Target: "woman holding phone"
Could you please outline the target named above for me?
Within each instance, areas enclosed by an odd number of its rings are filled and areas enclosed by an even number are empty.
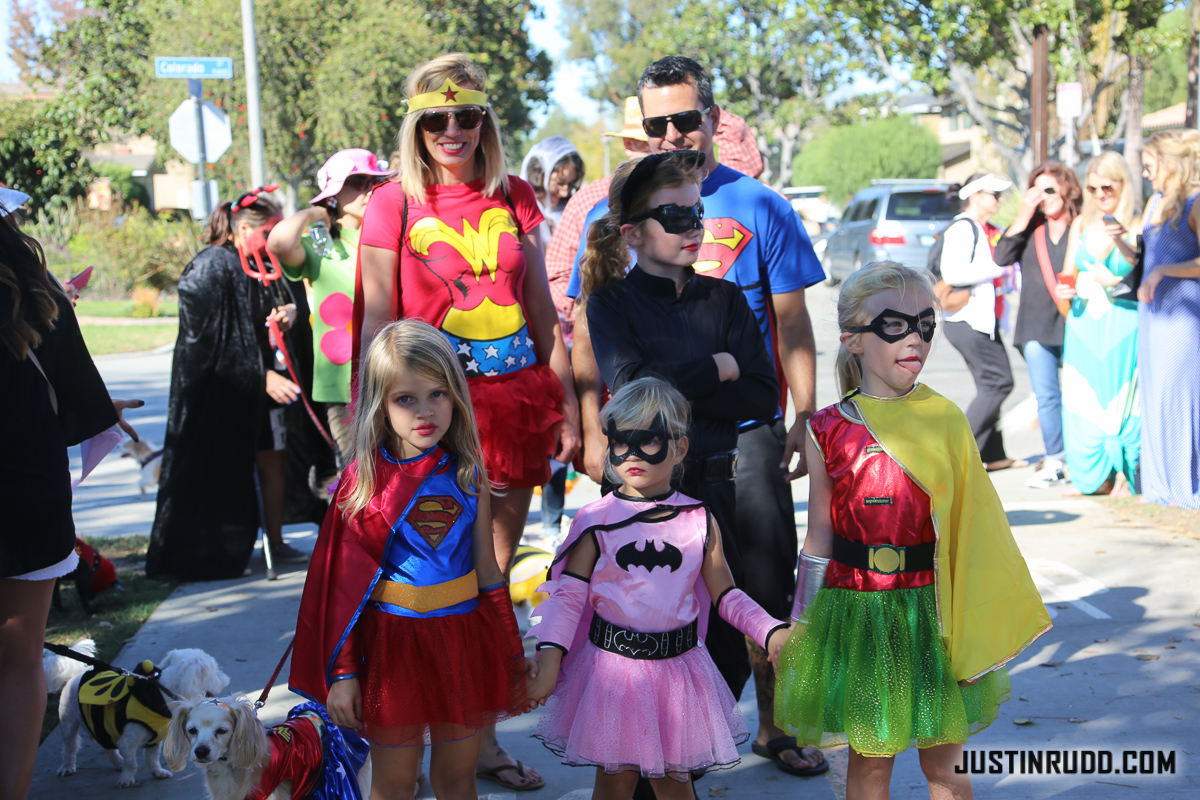
[[[1133,263],[1124,255],[1116,240],[1132,247],[1140,221],[1128,168],[1120,155],[1109,150],[1090,162],[1086,176],[1083,210],[1070,227],[1065,267],[1058,276],[1057,299],[1072,303],[1065,324],[1062,385],[1064,446],[1073,489],[1069,494],[1129,494],[1138,468],[1142,420],[1138,410],[1138,318],[1136,297],[1118,292],[1119,283],[1133,270]]]

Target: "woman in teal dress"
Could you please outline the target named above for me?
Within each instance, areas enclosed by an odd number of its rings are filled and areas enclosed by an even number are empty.
[[[1139,459],[1141,427],[1138,399],[1137,348],[1138,316],[1136,298],[1113,299],[1114,287],[1133,267],[1114,244],[1114,238],[1139,228],[1132,185],[1124,158],[1109,150],[1092,161],[1088,168],[1083,212],[1071,225],[1066,264],[1057,287],[1058,299],[1071,301],[1064,342],[1063,397],[1063,422],[1067,464],[1075,492],[1085,494],[1127,494],[1134,481]],[[1063,278],[1075,274],[1074,288]],[[1119,224],[1105,222],[1105,217],[1114,217]]]

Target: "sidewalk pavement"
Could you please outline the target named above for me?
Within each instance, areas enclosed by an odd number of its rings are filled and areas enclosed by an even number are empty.
[[[1039,491],[1023,486],[1032,469],[1000,472],[992,475],[1018,542],[1056,625],[1009,665],[1014,691],[993,725],[968,741],[968,750],[978,756],[985,750],[1111,750],[1120,764],[1122,750],[1175,751],[1176,774],[1009,774],[1010,770],[972,775],[977,798],[1052,798],[1190,800],[1200,796],[1200,713],[1200,601],[1195,588],[1200,551],[1189,537],[1120,520],[1098,501],[1062,498],[1061,487]],[[250,578],[181,586],[159,608],[114,662],[129,668],[144,657],[159,659],[173,647],[200,647],[214,656],[232,679],[230,690],[257,696],[292,636],[305,571],[285,568],[276,582],[265,581],[261,557],[253,558]],[[31,798],[63,798],[83,793],[96,800],[168,800],[205,797],[201,776],[190,766],[170,780],[156,781],[141,769],[142,786],[127,790],[114,789],[116,775],[94,741],[81,745],[77,775],[57,778],[61,742],[56,730],[41,747]],[[82,487],[76,498],[76,518],[86,535],[146,534],[153,516],[153,495],[139,496],[135,466],[112,455]],[[844,796],[845,748],[826,753],[834,767],[827,776],[805,779],[784,775],[746,746],[738,768],[708,776],[696,785],[699,797],[783,797],[813,800]],[[170,355],[97,362],[115,396],[143,397],[149,404],[134,420],[143,436],[161,443]],[[579,800],[590,795],[591,771],[565,767],[529,734],[536,722],[536,713],[501,724],[501,741],[515,757],[540,770],[548,786],[527,796],[549,800]],[[833,292],[818,286],[808,291],[818,348],[818,407],[833,402],[832,362],[837,346]],[[1028,458],[1040,452],[1040,435],[1020,409],[1029,407],[1029,379],[1018,356],[1012,357],[1016,388],[1006,404],[1009,455]],[[975,392],[959,355],[939,338],[921,379],[964,408]],[[891,785],[895,800],[929,796],[914,752],[898,757]],[[261,716],[268,723],[278,722],[300,698],[279,687]],[[597,488],[584,478],[567,498],[568,515],[598,496]],[[792,488],[800,539],[806,530],[807,480],[799,480]],[[287,530],[288,541],[311,550],[316,530],[298,525]],[[751,731],[758,722],[752,684],[740,700]],[[517,797],[492,783],[479,782],[481,798]],[[530,532],[540,528],[535,498]],[[421,797],[432,797],[427,784]]]

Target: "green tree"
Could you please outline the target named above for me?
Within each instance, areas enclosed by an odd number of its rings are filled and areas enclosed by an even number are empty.
[[[797,0],[696,0],[648,10],[632,0],[606,0],[598,5],[582,0],[566,0],[575,13],[570,27],[573,57],[591,59],[602,95],[613,100],[633,91],[643,69],[655,59],[669,54],[690,56],[707,67],[714,76],[719,101],[747,120],[758,131],[758,147],[766,158],[762,181],[779,187],[789,182],[793,158],[809,127],[825,119],[828,96],[847,79],[856,63],[838,39],[829,36],[824,23],[808,3]]]
[[[829,21],[830,29],[842,35],[863,53],[872,55],[875,68],[903,82],[911,79],[929,85],[936,94],[952,94],[985,131],[1020,183],[1032,168],[1031,87],[1035,33],[1043,26],[1048,31],[1053,70],[1064,80],[1084,79],[1090,90],[1079,124],[1086,125],[1094,106],[1126,71],[1132,50],[1147,56],[1153,32],[1166,0],[1027,0],[974,2],[969,0],[917,0],[901,3],[879,0],[822,0],[821,12]],[[1086,57],[1103,46],[1109,55],[1098,60]],[[912,72],[903,75],[894,68],[902,65]]]
[[[91,179],[91,171],[82,155],[83,143],[77,135],[73,112],[62,104],[53,101],[45,103],[23,101],[3,103],[0,115],[0,183],[29,194],[34,210],[43,206],[56,196],[77,197],[85,194]]]
[[[802,185],[826,185],[828,196],[838,201],[869,185],[872,179],[919,179],[935,177],[941,162],[941,147],[936,137],[927,129],[908,117],[894,117],[867,122],[830,128],[803,146],[793,165],[795,183]]]

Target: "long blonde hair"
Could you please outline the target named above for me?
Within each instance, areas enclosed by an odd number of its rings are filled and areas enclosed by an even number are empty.
[[[610,418],[618,430],[648,429],[659,415],[663,418],[667,433],[671,440],[667,443],[670,455],[674,458],[679,439],[686,435],[690,424],[690,405],[684,396],[668,382],[654,377],[644,377],[625,383],[600,410],[601,429],[606,429]],[[606,451],[604,462],[605,477],[619,486],[622,482],[608,460]],[[673,472],[673,478],[682,473],[683,462],[679,462]]]
[[[903,294],[912,286],[925,292],[929,297],[932,305],[937,306],[937,301],[932,282],[927,271],[914,269],[895,262],[883,261],[868,264],[845,280],[840,291],[837,305],[839,330],[844,333],[868,323],[866,305],[871,297],[889,290],[896,290]],[[837,356],[835,369],[840,393],[843,395],[861,386],[863,378],[862,364],[859,355],[852,353],[842,342]]]
[[[580,262],[581,292],[578,300],[582,304],[593,291],[607,284],[623,279],[629,267],[629,250],[620,231],[622,218],[629,219],[648,210],[652,195],[660,189],[674,188],[689,183],[701,184],[699,173],[669,159],[660,159],[650,177],[639,183],[629,201],[629,209],[623,209],[621,198],[630,175],[640,162],[641,158],[635,158],[620,165],[614,173],[609,190],[609,211],[594,223],[588,233],[586,250]],[[641,227],[646,221],[634,224]]]
[[[445,384],[454,407],[453,419],[440,445],[458,457],[457,482],[464,492],[475,496],[488,481],[465,374],[447,337],[424,321],[409,319],[391,323],[381,329],[372,342],[362,365],[359,378],[359,405],[355,416],[353,434],[358,473],[356,483],[342,505],[343,512],[350,518],[366,507],[375,491],[375,456],[380,447],[389,441],[390,429],[386,406],[387,396],[399,373],[412,372],[424,379]]]
[[[1089,163],[1085,179],[1085,184],[1089,183],[1092,176],[1106,179],[1115,185],[1119,183],[1121,188],[1117,206],[1113,215],[1127,230],[1136,230],[1138,218],[1130,171],[1125,159],[1119,154],[1112,150],[1103,152]],[[1081,247],[1083,234],[1089,226],[1101,218],[1102,212],[1093,194],[1089,191],[1085,191],[1079,223],[1080,239]],[[1102,253],[1097,254],[1089,250],[1090,255],[1103,259],[1107,257],[1115,245],[1108,237],[1104,237],[1106,244]]]
[[[426,200],[426,185],[433,181],[434,173],[429,164],[430,156],[418,124],[424,110],[405,114],[398,136],[399,168],[397,179],[401,184],[406,195],[419,205]],[[469,86],[480,91],[487,91],[487,72],[464,53],[450,53],[436,58],[417,67],[409,77],[406,84],[406,93],[409,98],[439,89],[448,78],[460,86]],[[479,142],[475,152],[475,163],[477,171],[484,184],[482,192],[485,197],[489,197],[502,187],[508,193],[508,177],[499,119],[490,105],[484,111]]]
[[[1200,190],[1200,130],[1166,131],[1155,134],[1146,141],[1143,150],[1154,157],[1161,177],[1160,182],[1163,186],[1161,202],[1154,211],[1161,225],[1170,219],[1176,229],[1183,214],[1186,198]]]

